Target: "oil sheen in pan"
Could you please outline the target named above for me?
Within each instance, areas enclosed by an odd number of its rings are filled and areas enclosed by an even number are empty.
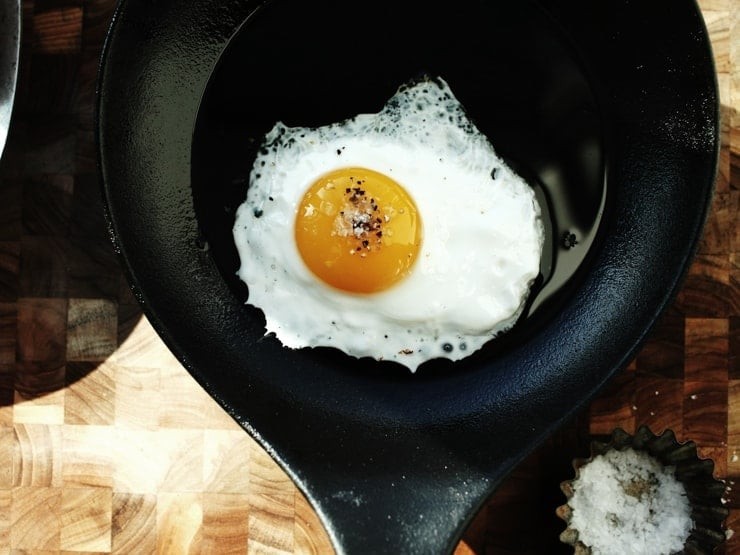
[[[585,68],[567,38],[536,2],[490,3],[487,18],[482,18],[475,3],[462,3],[453,11],[424,10],[421,2],[368,4],[360,14],[354,7],[337,2],[309,3],[284,0],[267,4],[241,28],[222,55],[203,97],[193,138],[192,165],[193,200],[202,234],[201,241],[235,295],[246,302],[248,289],[235,275],[240,262],[231,236],[236,208],[244,201],[254,155],[265,133],[279,120],[291,126],[317,126],[337,122],[360,113],[376,112],[401,84],[423,73],[443,76],[480,130],[489,138],[498,154],[533,186],[543,211],[546,239],[540,270],[526,309],[514,329],[493,341],[473,357],[486,356],[521,341],[537,326],[547,320],[578,281],[578,273],[595,241],[606,198],[605,154],[600,107]],[[455,43],[435,39],[450,29],[469,28],[465,33],[455,32]],[[389,26],[386,13],[394,13],[393,24]],[[346,22],[363,21],[361,28]],[[384,32],[370,36],[372,29]]]

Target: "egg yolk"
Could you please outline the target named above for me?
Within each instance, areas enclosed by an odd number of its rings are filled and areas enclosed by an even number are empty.
[[[295,229],[296,244],[305,263],[313,273],[330,286],[353,293],[373,293],[387,289],[407,276],[418,254],[421,242],[421,223],[417,209],[411,197],[397,182],[385,175],[369,169],[352,167],[335,170],[321,177],[306,192],[297,209]]]

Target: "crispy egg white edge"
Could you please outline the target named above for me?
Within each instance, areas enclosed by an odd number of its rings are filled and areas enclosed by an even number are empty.
[[[351,355],[398,361],[414,371],[424,360],[441,357],[457,360],[479,349],[485,342],[514,325],[524,308],[530,286],[538,274],[544,234],[540,210],[532,189],[497,156],[487,139],[469,121],[442,80],[400,89],[379,114],[364,114],[350,120],[316,129],[290,128],[278,123],[265,138],[265,148],[255,161],[248,198],[238,210],[233,232],[242,263],[238,274],[249,285],[249,303],[265,312],[267,333],[274,332],[286,347],[334,346]],[[422,218],[423,236],[421,251],[410,275],[391,289],[370,295],[354,294],[336,290],[318,280],[304,264],[295,244],[293,224],[298,203],[315,178],[332,170],[350,166],[369,167],[399,181],[414,199]],[[453,111],[441,113],[433,102],[420,103],[413,93],[417,87],[433,89],[441,103],[455,102]],[[455,184],[419,191],[413,183],[426,177],[446,182],[455,177]],[[292,145],[289,151],[311,152],[286,165],[276,144]],[[448,213],[466,214],[457,221],[457,241],[449,226],[453,222],[439,216],[437,207],[443,206]],[[399,147],[414,150],[411,166],[397,164]],[[478,251],[491,256],[482,267],[474,257]],[[503,224],[493,236],[489,234],[491,219]],[[451,268],[457,279],[454,288],[445,281]],[[487,287],[482,291],[474,286],[483,275]],[[268,173],[273,179],[254,179],[257,173]],[[449,195],[462,189],[474,192],[469,195]],[[491,287],[503,277],[507,287]],[[454,347],[451,353],[441,349],[446,342]],[[280,186],[284,182],[295,183],[289,190]],[[389,321],[401,332],[391,332]],[[251,237],[267,239],[256,243]]]

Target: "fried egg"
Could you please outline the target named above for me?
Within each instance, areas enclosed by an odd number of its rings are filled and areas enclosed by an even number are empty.
[[[396,361],[415,371],[422,362],[439,357],[457,360],[476,351],[496,335],[511,328],[523,310],[531,285],[538,275],[544,235],[540,209],[532,189],[499,158],[487,138],[475,127],[445,81],[436,77],[403,85],[378,113],[360,115],[345,121],[316,128],[288,127],[279,121],[265,137],[252,169],[246,199],[237,212],[233,232],[241,263],[237,274],[249,287],[248,303],[264,311],[266,326],[288,348],[330,346],[353,356]]]

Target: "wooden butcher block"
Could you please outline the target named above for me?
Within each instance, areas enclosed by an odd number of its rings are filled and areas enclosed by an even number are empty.
[[[331,544],[314,511],[276,464],[196,383],[167,350],[132,299],[107,236],[95,163],[94,126],[94,89],[100,49],[114,8],[113,0],[23,0],[23,41],[16,109],[5,156],[0,164],[0,553],[332,553]],[[571,458],[588,454],[588,442],[620,426],[629,431],[647,423],[656,433],[668,428],[698,444],[701,456],[714,458],[717,478],[740,479],[740,236],[738,221],[740,196],[740,6],[736,0],[702,0],[702,8],[714,45],[722,104],[722,151],[712,213],[683,290],[635,360],[623,371],[581,417],[564,428],[516,469],[471,524],[457,553],[541,554],[573,552],[557,540],[565,525],[555,517],[554,509],[564,501],[557,483],[572,476]],[[740,496],[730,491],[728,528],[740,530]],[[725,553],[740,553],[740,533],[725,545]]]

